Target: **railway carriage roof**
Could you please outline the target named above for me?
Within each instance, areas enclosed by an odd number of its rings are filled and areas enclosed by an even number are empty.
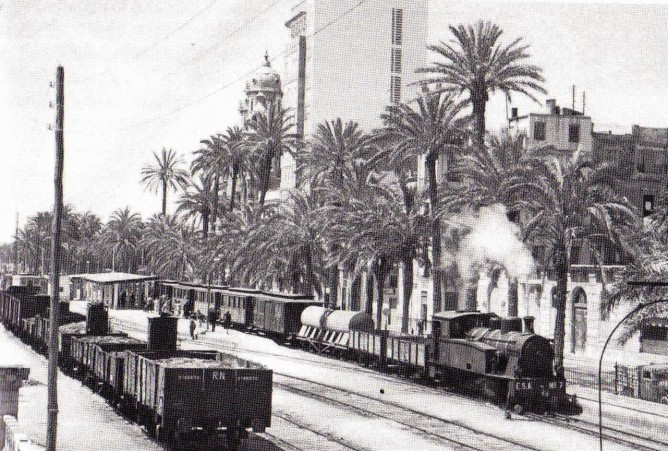
[[[116,272],[107,273],[89,274],[81,276],[81,279],[85,281],[101,284],[111,284],[127,282],[136,282],[157,280],[158,276],[153,276]]]
[[[276,292],[259,292],[253,295],[257,298],[275,301],[278,302],[304,303],[313,304],[321,304],[324,302],[314,300],[312,296],[301,294],[286,293]]]
[[[444,312],[435,313],[433,316],[434,319],[441,320],[451,320],[465,317],[474,316],[490,315],[486,313],[482,313],[478,311],[442,311]]]

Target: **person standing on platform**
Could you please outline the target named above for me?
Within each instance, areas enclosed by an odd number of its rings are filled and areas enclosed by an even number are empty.
[[[195,331],[196,327],[196,323],[194,317],[191,317],[190,320],[189,328],[191,337],[192,340],[196,339]]]
[[[231,315],[229,311],[227,311],[224,316],[223,325],[226,330],[226,333],[229,334],[229,330],[231,326]]]
[[[211,323],[212,332],[215,332],[216,322],[216,313],[215,309],[210,309],[208,315],[210,325]]]

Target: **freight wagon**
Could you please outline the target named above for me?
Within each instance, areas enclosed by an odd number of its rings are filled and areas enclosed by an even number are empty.
[[[315,301],[312,296],[296,294],[289,294],[273,292],[260,292],[254,295],[254,308],[252,321],[253,329],[266,335],[292,341],[300,331],[301,325],[301,314],[308,306],[322,306],[322,301]]]
[[[124,382],[124,403],[136,411],[137,421],[146,426],[149,433],[154,434],[161,440],[177,441],[200,440],[204,437],[214,437],[219,433],[224,433],[227,440],[234,443],[246,436],[246,428],[252,428],[256,432],[262,432],[271,425],[272,371],[249,361],[215,351],[194,351],[175,350],[171,351],[126,351]]]

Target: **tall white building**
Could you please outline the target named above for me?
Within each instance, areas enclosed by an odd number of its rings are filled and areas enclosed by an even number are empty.
[[[292,17],[285,23],[291,35],[285,59],[286,65],[283,77],[283,106],[292,109],[298,132],[307,139],[315,132],[317,124],[339,117],[345,121],[356,120],[365,132],[381,126],[380,115],[388,103],[401,101],[406,102],[416,97],[420,88],[411,84],[419,79],[415,69],[426,66],[426,57],[428,10],[427,0],[304,0],[292,7]],[[281,188],[294,188],[296,183],[296,165],[292,156],[284,156],[281,163]]]

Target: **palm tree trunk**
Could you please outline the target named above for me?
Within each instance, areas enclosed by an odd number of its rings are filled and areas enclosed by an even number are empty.
[[[239,170],[237,165],[233,165],[232,172],[232,181],[231,190],[230,203],[230,207],[229,211],[232,212],[234,209],[234,205],[236,188],[238,175]]]
[[[270,155],[268,155],[263,158],[263,160],[260,172],[260,196],[259,200],[260,206],[264,206],[265,198],[270,184],[271,168],[272,159]]]
[[[429,194],[430,206],[429,213],[432,220],[432,270],[433,286],[433,311],[438,313],[442,308],[442,272],[440,271],[441,255],[441,242],[440,221],[434,217],[434,213],[437,203],[437,196],[436,163],[436,155],[428,154],[426,159],[426,163],[429,180]]]
[[[466,310],[473,311],[477,310],[477,286],[478,278],[476,277],[468,280],[464,285],[465,306]]]
[[[202,231],[204,240],[206,241],[208,237],[209,223],[209,216],[211,215],[204,213],[206,214],[202,214]]]
[[[305,268],[306,272],[305,277],[305,281],[306,287],[309,292],[305,294],[312,294],[315,288],[316,282],[313,267],[312,257],[310,253],[306,252],[304,257],[305,261]],[[319,289],[315,291],[320,291]]]
[[[357,275],[354,279],[351,286],[351,294],[350,310],[358,310],[362,307],[360,306],[361,288],[361,275]]]
[[[563,368],[565,329],[565,319],[568,273],[567,251],[564,244],[559,244],[556,250],[554,260],[557,279],[555,306],[557,311],[556,314],[554,336],[554,353],[555,351],[554,364],[555,368]]]
[[[164,180],[163,182],[162,193],[162,212],[163,216],[166,216],[167,198],[167,184]]]
[[[484,143],[484,139],[486,128],[485,123],[485,119],[486,101],[482,98],[472,97],[473,110],[474,122],[474,135],[475,143],[480,149]]]
[[[364,307],[365,313],[371,315],[373,311],[374,289],[373,275],[372,271],[368,271],[366,278],[366,302]],[[379,329],[379,324],[376,324],[376,328]]]
[[[384,289],[384,280],[385,278],[382,269],[380,268],[381,264],[378,264],[378,268],[375,272],[376,286],[378,295],[376,301],[377,301],[376,316],[376,324],[378,329],[382,329],[381,325],[382,323],[382,315],[384,296],[383,297]]]
[[[508,316],[518,316],[519,290],[518,278],[508,275]]]
[[[414,258],[413,253],[404,253],[403,264],[404,268],[403,273],[403,294],[402,317],[402,324],[401,331],[408,334],[409,324],[410,306],[413,288],[413,264]]]
[[[218,212],[219,199],[220,181],[220,175],[217,170],[215,175],[215,179],[214,184],[213,191],[212,211],[210,221],[211,219],[211,229],[214,233],[216,229],[216,220]]]
[[[329,286],[330,290],[329,299],[330,308],[334,308],[336,305],[338,297],[338,288],[339,268],[338,264],[337,264],[330,268],[330,275]]]

